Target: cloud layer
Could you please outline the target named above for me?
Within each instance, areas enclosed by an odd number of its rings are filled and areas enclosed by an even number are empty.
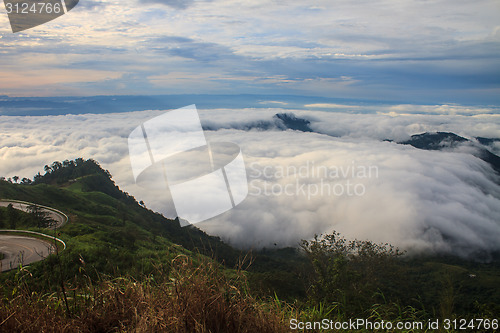
[[[256,122],[271,121],[279,109],[256,109],[234,110],[201,110],[200,116],[204,125],[215,130],[205,132],[210,142],[234,142],[241,147],[247,167],[250,193],[244,202],[232,210],[196,226],[242,247],[282,246],[295,244],[301,239],[335,229],[348,237],[392,243],[410,251],[427,251],[479,257],[487,261],[490,251],[499,250],[500,226],[500,181],[489,165],[460,148],[453,151],[426,151],[382,140],[386,139],[403,140],[414,134],[430,131],[450,131],[468,137],[500,137],[499,115],[479,113],[471,116],[411,114],[405,110],[403,114],[352,114],[333,112],[296,111],[295,115],[310,119],[313,129],[329,135],[272,129],[265,131],[239,129]],[[146,111],[119,114],[30,117],[0,117],[0,175],[30,177],[53,161],[79,157],[94,158],[112,173],[117,184],[153,209],[173,218],[176,214],[168,193],[139,187],[134,183],[128,155],[127,137],[137,125],[165,111]]]

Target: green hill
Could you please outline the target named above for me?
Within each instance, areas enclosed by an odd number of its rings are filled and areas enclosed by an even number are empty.
[[[56,231],[58,237],[67,243],[66,249],[39,262],[0,275],[0,328],[15,331],[28,327],[25,331],[63,331],[66,324],[78,331],[99,331],[250,332],[254,331],[287,332],[291,318],[307,321],[327,319],[341,321],[358,318],[396,322],[400,320],[426,320],[437,318],[493,318],[500,310],[500,266],[497,253],[489,263],[470,262],[454,257],[406,257],[388,245],[378,245],[368,241],[347,240],[335,233],[303,243],[302,250],[290,248],[247,252],[238,250],[192,226],[181,228],[179,222],[152,211],[116,186],[109,172],[102,169],[96,161],[78,159],[73,161],[56,162],[44,168],[46,173],[36,175],[33,181],[24,179],[20,185],[0,178],[0,198],[26,201],[55,208],[68,215],[69,222]],[[15,228],[54,234],[53,230],[39,229],[32,215],[17,211]],[[0,208],[0,228],[9,228],[12,217],[6,208]]]
[[[233,264],[237,259],[239,253],[228,246],[215,237],[211,237],[196,228],[181,228],[178,221],[169,219],[142,206],[130,195],[121,191],[114,183],[108,171],[102,169],[96,161],[77,159],[76,161],[57,163],[46,169],[46,175],[37,175],[32,183],[20,185],[0,180],[0,198],[26,201],[55,208],[64,212],[69,216],[69,223],[57,231],[60,238],[67,242],[68,248],[61,256],[68,264],[68,274],[74,274],[81,257],[98,272],[107,273],[126,273],[136,276],[150,273],[152,261],[167,261],[177,254],[186,253],[188,249],[210,255],[210,251]]]
[[[294,260],[302,260],[293,249],[275,251],[271,254],[286,252],[287,256],[280,255],[275,258],[266,254],[257,256],[237,250],[226,244],[217,237],[210,236],[193,226],[180,227],[179,222],[165,217],[146,208],[130,195],[121,191],[112,180],[110,173],[93,160],[77,159],[73,161],[55,162],[50,166],[45,166],[45,175],[37,174],[32,182],[17,184],[4,180],[0,180],[0,198],[21,200],[55,208],[67,214],[70,222],[57,231],[58,237],[65,241],[68,247],[61,255],[67,277],[73,276],[78,270],[82,259],[93,272],[109,274],[127,274],[135,277],[146,276],[152,271],[155,263],[166,263],[180,253],[203,255],[213,258],[228,267],[233,268],[245,257],[253,262],[252,268],[258,272],[280,269],[287,274],[295,264]],[[35,269],[46,270],[50,264],[50,260],[33,265]],[[0,214],[0,226],[8,226],[5,213]],[[296,286],[294,293],[303,293],[303,286]],[[25,230],[28,222],[16,226]],[[34,225],[27,229],[37,231]],[[290,280],[291,276],[285,276]]]

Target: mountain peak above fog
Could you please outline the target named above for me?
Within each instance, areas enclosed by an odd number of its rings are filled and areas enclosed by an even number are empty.
[[[492,153],[487,149],[480,145],[470,140],[450,132],[434,132],[436,133],[425,132],[425,133],[414,135],[413,134],[409,140],[399,143],[401,144],[410,145],[418,149],[431,150],[437,150],[452,149],[457,147],[462,144],[467,144],[476,148],[473,155],[490,164],[496,171],[500,173],[500,157]],[[479,139],[478,141],[483,144]]]
[[[410,145],[416,148],[428,150],[440,150],[444,148],[456,148],[459,144],[470,141],[467,139],[450,132],[440,132],[432,133],[427,132],[411,136],[411,139],[399,143]]]
[[[311,121],[297,117],[292,113],[277,113],[272,117],[275,123],[278,128],[286,130],[287,129],[295,130],[305,132],[314,132],[309,126]]]

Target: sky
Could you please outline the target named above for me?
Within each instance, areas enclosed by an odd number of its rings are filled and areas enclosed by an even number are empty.
[[[416,0],[338,0],[298,1],[260,0],[244,1],[212,0],[144,0],[110,1],[82,0],[76,7],[65,15],[43,25],[15,34],[11,32],[5,7],[0,10],[0,94],[12,96],[65,96],[181,94],[282,94],[377,100],[394,100],[417,104],[456,104],[500,105],[500,2],[496,0],[438,0],[434,1]]]

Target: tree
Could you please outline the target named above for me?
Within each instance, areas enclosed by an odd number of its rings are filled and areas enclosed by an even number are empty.
[[[5,224],[5,218],[3,210],[0,209],[0,228],[4,228]]]
[[[28,178],[24,177],[23,179],[22,177],[21,184],[28,185],[26,184],[31,184],[32,182],[32,180]]]
[[[49,165],[45,165],[44,168],[44,170],[46,173],[47,174],[51,173],[52,169]]]
[[[13,176],[12,178],[15,183],[17,183],[19,179],[19,176]]]
[[[36,182],[42,178],[42,174],[41,176],[40,172],[39,172],[34,176],[33,181]]]
[[[17,225],[17,222],[19,218],[19,214],[17,210],[14,208],[12,204],[9,204],[7,207],[7,218],[9,225],[10,228],[12,229],[16,229]]]
[[[48,211],[37,205],[29,205],[27,208],[28,212],[29,212],[36,223],[38,228],[49,228],[55,224],[55,221],[50,217],[50,213]]]
[[[56,161],[52,163],[52,170],[54,171],[58,170],[62,167],[62,163],[58,161]]]
[[[331,234],[316,236],[311,241],[303,240],[301,246],[309,260],[311,275],[311,286],[309,292],[310,298],[316,302],[324,302],[328,304],[339,304],[348,315],[357,315],[361,311],[370,307],[373,302],[374,295],[381,291],[386,296],[385,292],[390,293],[391,287],[390,283],[398,273],[397,261],[395,259],[403,254],[400,250],[389,244],[377,244],[370,241],[348,240],[335,231]]]

